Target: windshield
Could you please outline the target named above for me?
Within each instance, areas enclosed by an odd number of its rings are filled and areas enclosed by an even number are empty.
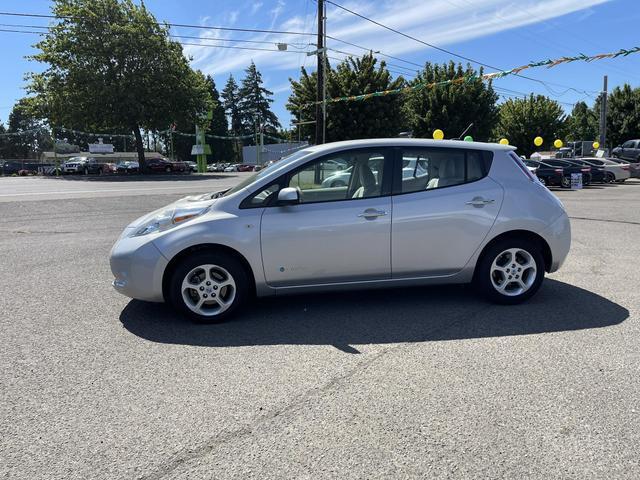
[[[275,170],[281,167],[285,163],[289,163],[307,155],[312,152],[306,150],[301,150],[279,160],[275,163],[247,177],[231,189],[226,191],[222,196],[227,196],[235,193],[249,186],[255,182],[268,175]]]

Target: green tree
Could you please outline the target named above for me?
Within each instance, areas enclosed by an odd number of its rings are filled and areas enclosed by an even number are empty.
[[[276,115],[272,112],[270,106],[273,101],[272,97],[273,93],[264,87],[262,77],[260,73],[252,61],[249,66],[245,71],[246,75],[242,82],[239,92],[239,109],[242,126],[242,135],[250,134],[255,132],[256,125],[261,125],[265,133],[275,135],[280,125]]]
[[[6,137],[4,147],[4,152],[5,158],[16,158],[20,159],[33,158],[38,158],[43,151],[52,150],[53,146],[50,134],[45,121],[40,118],[34,106],[34,98],[23,98],[16,103],[9,115],[7,133],[18,134]]]
[[[224,106],[220,99],[220,95],[216,87],[214,79],[210,76],[207,76],[207,82],[213,103],[212,117],[207,130],[208,134],[226,137],[229,135],[229,128]],[[206,139],[211,146],[213,160],[217,162],[227,161],[233,157],[233,143],[228,139]]]
[[[495,138],[507,138],[511,145],[518,147],[518,153],[528,156],[535,151],[534,138],[538,136],[542,137],[545,143],[539,149],[550,148],[555,138],[562,138],[565,118],[564,110],[557,102],[545,96],[533,94],[523,99],[509,99],[500,106],[499,113],[499,120],[495,130]]]
[[[589,108],[585,102],[581,101],[575,104],[570,115],[567,117],[565,127],[565,133],[566,139],[570,141],[573,140],[596,140],[598,133],[598,117],[594,115],[594,112]]]
[[[489,139],[498,117],[497,96],[490,83],[483,82],[479,77],[483,71],[476,72],[469,64],[465,70],[461,64],[450,63],[440,65],[427,62],[423,70],[410,82],[411,86],[447,81],[467,76],[471,78],[461,83],[418,89],[407,94],[405,104],[414,136],[431,138],[435,129],[442,129],[445,133],[446,138],[457,138],[469,125],[474,123],[467,133],[476,140],[485,141]]]
[[[227,115],[231,134],[235,136],[242,134],[242,120],[240,112],[240,96],[239,87],[233,76],[230,75],[221,94],[222,102],[226,115]],[[237,140],[233,142],[235,149],[235,161],[241,157],[242,142]]]
[[[403,108],[403,99],[398,95],[371,97],[367,100],[329,103],[327,107],[326,141],[396,136],[406,125]],[[328,98],[358,95],[379,91],[400,88],[406,84],[402,76],[393,80],[384,61],[379,61],[371,54],[366,54],[360,58],[349,58],[344,60],[333,70],[328,63],[325,68],[325,74],[327,85],[327,94]],[[310,74],[302,67],[299,80],[290,79],[292,91],[286,107],[296,118],[297,122],[306,122],[315,120],[315,111],[317,76],[316,71]],[[316,144],[314,122],[298,126],[293,134]]]
[[[296,123],[304,123],[301,125],[296,125],[294,135],[296,139],[306,140],[313,144],[316,144],[315,133],[315,123],[305,123],[308,122],[315,122],[315,105],[312,103],[316,101],[317,74],[315,71],[309,74],[304,66],[302,66],[299,80],[289,79],[292,92],[288,99],[286,106],[287,110],[294,116]],[[332,74],[331,68],[328,64],[326,70],[328,77]]]
[[[640,88],[633,89],[630,85],[625,83],[622,87],[615,87],[608,97],[607,110],[607,146],[614,147],[621,144],[627,140],[640,138]],[[594,111],[600,112],[600,96],[594,106]]]
[[[169,40],[169,26],[159,24],[143,3],[137,5],[131,0],[54,0],[52,10],[59,20],[36,46],[40,52],[30,58],[48,65],[44,72],[31,75],[30,91],[36,94],[40,109],[53,125],[69,127],[87,131],[121,131],[134,133],[141,170],[145,169],[144,148],[141,130],[154,131],[165,129],[170,122],[184,123],[193,121],[210,108],[210,98],[204,76],[191,69],[179,43]]]
[[[327,112],[326,141],[333,141],[355,139],[383,137],[395,137],[406,125],[404,120],[403,99],[398,95],[371,97],[366,100],[358,101],[338,102],[327,105]],[[393,79],[384,61],[379,61],[371,54],[366,54],[360,58],[348,58],[339,64],[328,76],[328,93],[330,97],[358,95],[402,87],[405,83],[403,76]]]

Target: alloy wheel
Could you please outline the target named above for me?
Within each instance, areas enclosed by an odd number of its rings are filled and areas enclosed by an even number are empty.
[[[182,297],[186,306],[195,313],[207,317],[212,317],[220,314],[230,308],[234,301],[237,290],[235,281],[231,274],[224,268],[218,265],[210,264],[205,264],[196,267],[189,271],[183,280],[181,289]]]
[[[529,252],[521,248],[511,248],[500,253],[493,261],[490,270],[490,276],[492,284],[495,290],[501,294],[507,296],[517,296],[522,294],[529,290],[535,282],[537,273],[537,268],[535,260]]]

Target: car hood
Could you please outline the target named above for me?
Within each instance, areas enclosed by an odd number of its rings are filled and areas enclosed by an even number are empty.
[[[140,226],[163,211],[170,210],[175,210],[183,207],[194,208],[200,208],[212,207],[217,202],[218,198],[211,198],[217,193],[206,193],[208,194],[193,195],[184,197],[142,216],[135,220],[126,227],[126,231]]]

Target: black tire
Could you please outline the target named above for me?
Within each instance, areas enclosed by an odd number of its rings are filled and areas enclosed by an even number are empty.
[[[545,265],[540,245],[536,242],[521,238],[515,237],[511,238],[505,238],[498,241],[491,246],[484,252],[477,265],[474,277],[474,283],[477,290],[486,298],[492,302],[507,305],[512,305],[524,302],[530,298],[537,292],[541,285],[545,274]],[[536,265],[535,277],[531,278],[531,284],[527,290],[519,294],[508,295],[499,292],[494,285],[494,280],[492,277],[492,264],[501,254],[510,249],[520,249],[529,253]],[[526,281],[523,275],[523,281]],[[534,275],[532,271],[530,275]]]
[[[167,292],[168,300],[172,307],[194,322],[199,323],[220,323],[236,313],[247,301],[250,292],[248,275],[239,260],[228,255],[213,251],[205,251],[195,253],[186,258],[173,270]],[[219,314],[207,315],[202,315],[195,312],[186,304],[182,294],[182,282],[191,271],[201,265],[211,264],[221,267],[229,273],[235,283],[235,294],[229,307]],[[217,293],[221,294],[222,290]]]
[[[610,172],[606,172],[605,177],[605,183],[614,183],[615,181],[615,176],[614,174]]]
[[[171,173],[172,169],[170,166],[168,166],[165,168],[165,172],[167,173]]]
[[[540,177],[538,177],[538,179],[542,185],[547,186],[546,181],[544,178]]]
[[[561,184],[562,188],[571,188],[571,178],[567,176],[563,176],[562,179]]]

